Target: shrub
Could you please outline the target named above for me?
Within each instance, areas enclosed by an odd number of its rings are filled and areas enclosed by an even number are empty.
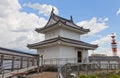
[[[106,78],[120,78],[120,76],[116,74],[108,74]]]
[[[98,78],[98,76],[94,75],[88,75],[88,78]]]
[[[113,72],[109,73],[101,73],[94,75],[79,75],[78,78],[120,78],[120,75]]]
[[[104,73],[95,74],[99,77],[97,78],[106,78],[108,74],[103,72]]]
[[[77,78],[88,78],[87,75],[81,75]]]
[[[77,78],[99,78],[95,75],[81,75]]]

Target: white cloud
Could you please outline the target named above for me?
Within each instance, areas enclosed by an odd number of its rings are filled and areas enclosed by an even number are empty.
[[[43,35],[41,34],[39,34],[33,30],[36,28],[41,27],[45,25],[47,21],[45,18],[39,17],[33,13],[22,12],[22,7],[18,1],[19,0],[0,0],[0,47],[4,47],[13,49],[17,49],[27,51],[31,51],[26,47],[27,43],[31,43],[38,42],[41,40],[43,40]]]
[[[111,47],[107,47],[103,46],[105,47],[99,47],[97,50],[93,51],[89,51],[89,55],[94,54],[92,53],[99,54],[104,54],[108,56],[113,56],[113,53]],[[120,56],[120,51],[118,47],[117,51],[117,55]]]
[[[120,13],[120,8],[119,8],[116,13],[116,15],[119,15]]]
[[[112,55],[111,46],[111,34],[103,37],[102,37],[99,39],[93,42],[90,43],[93,44],[97,44],[99,47],[93,52],[97,54],[103,54],[111,56]],[[90,54],[94,53],[92,52],[90,51]]]
[[[98,49],[93,51],[89,51],[89,55],[94,54],[103,54],[108,56],[112,56],[113,55],[112,51],[110,47],[99,47]]]
[[[89,37],[93,36],[98,38],[100,39],[93,41],[95,42],[91,42],[91,44],[97,44],[99,47],[94,51],[89,51],[89,55],[91,55],[93,52],[97,54],[103,54],[111,56],[112,55],[111,44],[111,36],[110,38],[111,34],[103,37],[100,33],[99,36],[97,33],[101,32],[101,31],[106,29],[107,27],[108,29],[108,25],[105,23],[110,19],[106,18],[99,18],[93,17],[92,19],[79,22],[78,24],[77,22],[77,25],[87,29],[90,29],[90,32],[89,33],[84,35],[85,38],[87,35],[87,39],[89,35]]]
[[[58,14],[58,9],[54,6],[45,4],[33,3],[35,4],[30,3],[22,5],[25,6],[39,11],[39,14],[45,14],[43,15],[48,16],[50,13],[53,7],[54,9],[54,13],[57,14]]]
[[[78,26],[82,26],[83,28],[90,29],[90,32],[87,34],[83,36],[90,36],[94,35],[99,32],[109,27],[106,25],[106,22],[110,19],[106,18],[102,18],[98,19],[95,17],[92,18],[92,19],[79,22],[80,23],[77,23]]]
[[[16,13],[16,9],[18,11],[22,8],[20,4],[19,4],[17,0],[13,0],[11,3],[9,0],[0,0],[0,17],[5,17],[10,16],[8,15],[13,13],[13,15],[15,11]]]
[[[111,35],[106,35],[108,36],[102,37],[99,39],[91,43],[91,44],[95,44],[102,45],[108,43],[112,42],[111,41]]]
[[[102,37],[99,39],[91,43],[92,44],[98,44],[99,47],[94,51],[94,53],[99,54],[104,54],[110,56],[112,56],[113,55],[111,45],[112,38],[111,40],[111,34],[108,35],[103,37]],[[120,46],[118,45],[117,44],[118,49],[117,47],[118,51],[118,53],[117,51],[118,56],[120,56],[120,52],[119,48]],[[89,55],[93,53],[93,51],[90,51]],[[120,43],[116,41],[119,45]],[[115,32],[116,37],[117,39],[117,36]]]

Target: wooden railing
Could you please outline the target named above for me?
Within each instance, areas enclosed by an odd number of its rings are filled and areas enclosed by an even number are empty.
[[[67,63],[77,63],[77,60],[79,59],[75,58],[52,58],[50,59],[43,59],[43,65],[58,65],[63,64],[63,65]]]
[[[34,55],[35,56],[29,55],[31,56],[26,55],[28,56],[24,55],[25,56],[21,55],[9,54],[4,53],[0,53],[0,74],[3,74],[8,73],[13,71],[18,70],[25,68],[31,67],[34,66],[38,66],[38,61],[39,57],[37,54],[36,56]]]

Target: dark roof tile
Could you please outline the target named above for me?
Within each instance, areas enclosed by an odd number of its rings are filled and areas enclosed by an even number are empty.
[[[32,55],[32,56],[37,54],[33,54],[25,52],[15,50],[6,48],[0,47],[0,50],[9,51],[10,52],[23,54],[28,55]]]
[[[97,48],[98,46],[97,45],[93,45],[88,43],[86,43],[82,41],[75,40],[71,39],[58,36],[57,38],[54,38],[40,42],[32,44],[28,44],[27,47],[30,48],[37,46],[40,46],[45,44],[49,44],[55,42],[59,40],[63,42],[74,44],[85,46],[88,46],[93,48]]]
[[[43,28],[37,28],[36,30],[37,32],[42,31],[48,28],[53,26],[59,22],[59,21],[63,23],[65,25],[79,30],[82,31],[86,32],[86,33],[90,31],[89,29],[85,29],[77,25],[71,20],[66,19],[62,17],[56,15],[52,12],[48,22]],[[49,23],[52,18],[55,22],[56,20],[56,22],[49,24]]]

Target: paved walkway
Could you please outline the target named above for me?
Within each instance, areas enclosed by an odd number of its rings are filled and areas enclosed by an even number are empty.
[[[41,72],[43,73],[38,73],[32,74],[27,76],[26,78],[56,78],[57,76],[57,72]]]

